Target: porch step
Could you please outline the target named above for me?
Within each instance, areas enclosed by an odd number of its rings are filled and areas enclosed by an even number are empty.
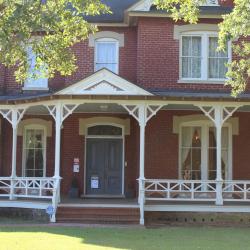
[[[60,206],[58,208],[56,217],[58,222],[71,223],[81,223],[104,224],[139,224],[139,216],[140,216],[138,208],[123,208],[115,207],[111,208],[97,207],[89,207],[91,208],[83,207],[66,207]]]

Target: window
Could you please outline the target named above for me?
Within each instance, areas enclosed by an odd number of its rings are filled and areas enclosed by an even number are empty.
[[[181,79],[186,80],[197,80],[224,81],[226,76],[227,68],[226,64],[230,59],[230,42],[227,46],[225,52],[217,52],[218,40],[217,33],[213,33],[205,32],[201,34],[197,32],[189,33],[182,34],[181,45],[181,63],[180,61],[181,68]]]
[[[48,87],[48,79],[41,76],[41,78],[33,78],[31,77],[27,79],[24,83],[24,89],[47,89]],[[35,69],[36,57],[36,56],[34,52],[33,52],[31,47],[29,47],[28,50],[28,54],[29,66],[30,66],[29,70],[29,74],[31,75],[35,73],[39,76],[40,75],[42,75],[42,73],[38,71],[35,72],[34,67]]]
[[[103,68],[106,68],[113,72],[118,74],[118,70],[119,66],[118,67],[119,55],[119,43],[117,40],[110,38],[102,38],[95,41],[95,71],[97,71]]]
[[[25,128],[24,138],[23,149],[23,171],[24,176],[29,177],[44,177],[45,175],[45,163],[46,155],[45,157],[46,151],[46,141],[45,128],[41,126],[37,125],[35,126],[29,126]]]
[[[180,178],[188,180],[216,180],[216,130],[213,126],[206,122],[191,125],[185,125],[181,126],[180,145]],[[223,179],[230,179],[232,174],[231,173],[231,164],[230,153],[231,143],[229,139],[232,134],[231,130],[229,126],[224,126],[222,129],[222,155],[221,159],[222,165],[222,173]]]

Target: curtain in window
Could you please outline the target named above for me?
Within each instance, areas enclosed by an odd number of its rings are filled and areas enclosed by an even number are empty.
[[[194,37],[190,36],[186,36],[182,37],[182,77],[185,78],[200,78],[201,76],[201,37],[195,36]]]
[[[182,128],[182,173],[183,179],[200,179],[201,157],[201,131],[200,127],[186,127]]]
[[[116,46],[117,46],[115,42],[97,42],[96,47],[96,70],[98,70],[102,68],[106,68],[112,71],[117,73],[117,57]]]
[[[227,127],[223,127],[222,130],[222,151],[221,155],[222,161],[222,169],[224,173],[223,174],[223,178],[226,179],[228,178],[228,144],[229,146],[228,137],[228,129]]]
[[[227,71],[227,68],[225,64],[228,62],[228,49],[227,47],[225,52],[221,51],[219,52],[217,51],[218,43],[218,38],[216,37],[209,37],[209,78],[214,78],[221,79],[225,78],[225,75]]]

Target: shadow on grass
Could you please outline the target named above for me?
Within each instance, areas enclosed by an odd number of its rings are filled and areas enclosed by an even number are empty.
[[[121,249],[144,250],[164,249],[171,250],[189,250],[199,249],[204,250],[208,249],[213,250],[246,250],[250,249],[250,228],[211,228],[207,227],[197,228],[190,228],[170,227],[158,229],[128,228],[91,228],[69,227],[34,227],[0,227],[0,244],[1,242],[1,233],[31,233],[29,237],[36,237],[38,233],[47,233],[48,235],[60,235],[80,239],[81,244],[87,244],[101,247]]]

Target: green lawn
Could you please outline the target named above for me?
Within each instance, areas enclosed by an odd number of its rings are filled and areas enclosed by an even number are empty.
[[[51,227],[12,227],[6,227],[0,226],[0,250],[59,250],[80,250],[84,249],[89,250],[115,249],[154,250],[164,249],[171,250],[193,250],[197,249],[204,250],[208,249],[215,250],[245,250],[250,249],[250,228],[232,228],[192,227],[169,227],[158,229],[128,228],[97,228]]]

